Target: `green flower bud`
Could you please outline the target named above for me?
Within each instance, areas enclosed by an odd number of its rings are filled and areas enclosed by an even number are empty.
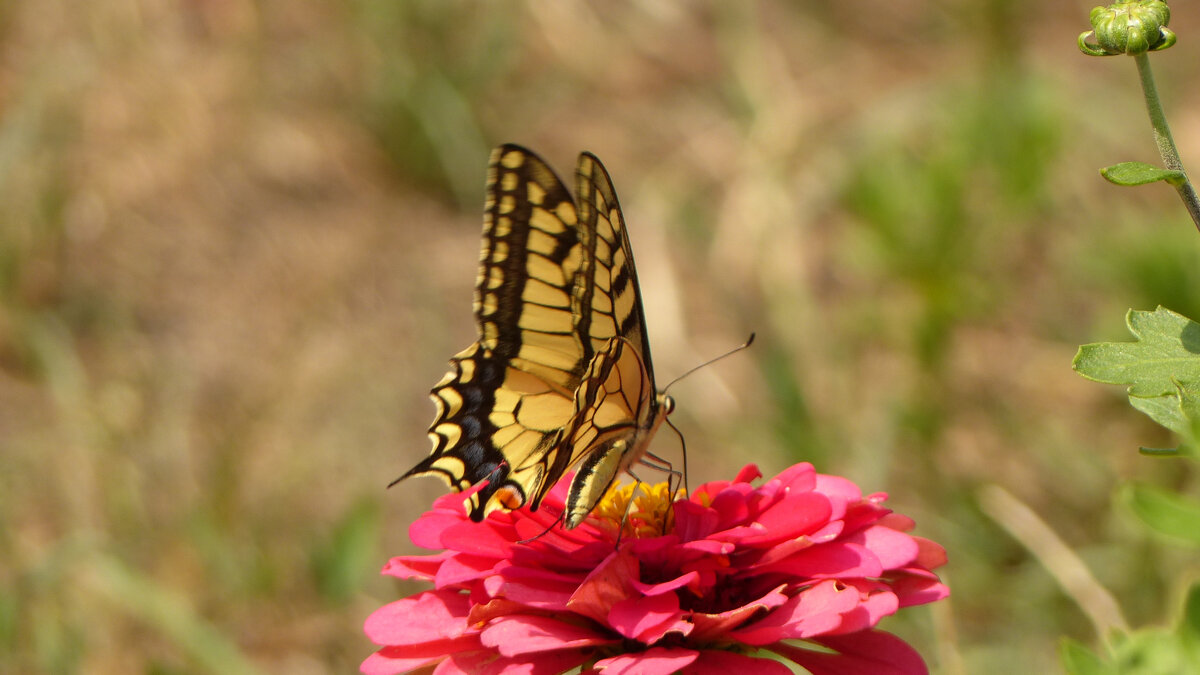
[[[1166,28],[1170,18],[1170,10],[1164,0],[1135,0],[1116,3],[1107,7],[1095,7],[1089,15],[1093,30],[1080,35],[1078,41],[1079,47],[1085,54],[1100,56],[1123,54],[1132,55],[1169,48],[1176,42],[1176,34]],[[1088,42],[1094,35],[1096,43]]]

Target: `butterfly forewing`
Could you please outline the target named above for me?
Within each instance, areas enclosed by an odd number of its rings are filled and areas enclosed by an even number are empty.
[[[460,492],[487,478],[490,483],[468,499],[472,518],[479,520],[497,508],[513,509],[531,501],[533,509],[569,467],[591,455],[611,453],[609,441],[626,432],[637,437],[640,417],[654,404],[653,379],[635,270],[620,210],[609,176],[593,155],[582,154],[577,170],[575,200],[549,167],[533,152],[509,144],[494,150],[489,167],[481,259],[474,301],[480,339],[451,360],[452,371],[430,392],[438,411],[430,430],[434,451],[403,477],[429,473],[440,476]]]
[[[580,309],[577,315],[581,332],[591,336],[593,349],[598,352],[604,350],[609,338],[620,336],[630,341],[640,357],[653,386],[653,373],[637,276],[622,213],[609,175],[598,159],[590,153],[583,153],[579,159],[576,184],[584,245],[594,251],[595,266],[591,283],[583,284],[578,296]]]

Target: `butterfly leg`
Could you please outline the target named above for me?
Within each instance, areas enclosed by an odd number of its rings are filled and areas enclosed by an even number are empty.
[[[678,489],[685,479],[683,472],[674,469],[672,464],[667,460],[648,451],[638,461],[638,463],[656,470],[668,474],[669,490],[673,497]]]
[[[635,500],[637,492],[642,489],[644,481],[631,470],[627,469],[626,471],[635,481],[634,487],[630,494],[625,506],[618,530],[615,548],[618,548],[621,540],[631,507]],[[643,460],[639,460],[640,463],[653,467],[655,465],[647,463]]]
[[[680,482],[686,480],[683,474],[679,471],[674,469],[672,464],[667,460],[648,451],[638,460],[639,464],[668,474],[668,491],[670,495],[669,501],[665,502],[663,517],[664,528],[669,528],[670,516],[670,510],[676,497]],[[638,481],[637,488],[641,487],[643,481],[630,470],[625,471]],[[631,503],[633,498],[631,493]]]

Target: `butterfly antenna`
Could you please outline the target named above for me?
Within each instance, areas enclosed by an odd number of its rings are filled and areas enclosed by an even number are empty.
[[[743,343],[722,354],[708,360],[690,369],[674,379],[663,388],[662,393],[664,394],[675,384],[686,377],[701,369],[747,348],[752,345],[755,338],[755,333],[751,333],[747,340]]]

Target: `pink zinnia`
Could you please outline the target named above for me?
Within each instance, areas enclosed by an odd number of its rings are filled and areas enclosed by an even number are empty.
[[[382,648],[362,663],[362,673],[381,675],[421,669],[435,673],[522,673],[551,675],[581,668],[583,673],[792,673],[778,658],[799,664],[815,675],[928,673],[922,658],[904,641],[873,626],[902,607],[933,602],[949,594],[932,570],[945,562],[945,551],[935,543],[906,534],[914,522],[881,506],[885,494],[863,495],[858,487],[844,478],[819,474],[806,462],[790,468],[756,488],[749,483],[762,475],[754,465],[747,465],[734,480],[704,484],[685,499],[670,503],[666,485],[640,488],[617,547],[617,531],[633,486],[615,489],[583,524],[572,531],[553,526],[561,512],[567,481],[561,481],[536,511],[497,512],[480,524],[467,519],[459,493],[443,496],[409,528],[413,542],[438,554],[394,557],[382,572],[399,578],[432,580],[435,588],[389,604],[375,611],[365,622],[365,634]],[[763,650],[775,653],[776,659],[755,656]]]

